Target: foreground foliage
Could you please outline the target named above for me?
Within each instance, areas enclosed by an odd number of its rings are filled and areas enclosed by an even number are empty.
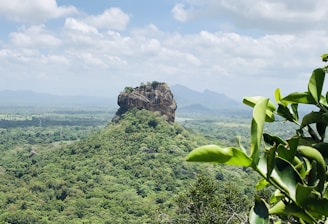
[[[275,90],[275,99],[277,103],[277,108],[268,98],[260,97],[247,97],[242,101],[253,108],[253,116],[251,124],[250,150],[249,154],[239,141],[239,147],[222,147],[215,145],[209,145],[197,148],[188,155],[187,161],[219,163],[228,165],[250,167],[258,173],[262,178],[255,187],[261,189],[272,185],[276,190],[268,202],[257,197],[249,215],[249,223],[269,223],[269,215],[278,215],[282,220],[291,217],[298,219],[300,223],[318,223],[327,221],[328,213],[327,169],[328,151],[328,144],[325,140],[325,135],[328,122],[328,92],[323,96],[322,91],[327,67],[315,69],[310,78],[307,91],[299,93],[292,93],[284,97],[280,94],[280,89]],[[276,114],[287,121],[299,125],[294,134],[285,140],[272,134],[264,133],[264,122],[274,122]],[[298,104],[311,105],[318,109],[309,113],[299,120]],[[323,55],[322,60],[327,61],[328,55]]]

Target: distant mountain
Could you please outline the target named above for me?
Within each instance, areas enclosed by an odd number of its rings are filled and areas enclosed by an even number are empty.
[[[236,108],[241,108],[242,104],[223,94],[208,90],[201,92],[196,91],[182,85],[174,85],[170,87],[174,95],[175,100],[177,101],[178,109],[180,111],[190,111],[192,110],[196,112],[206,112],[231,109]]]
[[[198,113],[212,113],[212,110],[200,104],[194,104],[186,106],[185,106],[179,109],[180,112],[188,112],[192,111]]]
[[[86,96],[66,96],[54,95],[46,93],[39,93],[31,91],[26,91],[20,90],[16,91],[10,90],[0,91],[0,106],[23,106],[46,107],[104,107],[110,109],[115,109],[118,107],[117,102],[117,96],[102,97]],[[201,92],[196,91],[182,85],[174,85],[170,87],[178,106],[177,113],[181,112],[186,113],[198,113],[205,114],[230,113],[230,111],[234,111],[245,108],[242,104],[223,94],[208,90]]]
[[[65,107],[70,106],[68,107],[75,106],[89,106],[110,107],[108,108],[116,107],[116,98],[97,97],[87,96],[64,96],[54,95],[46,93],[38,93],[31,91],[20,90],[18,91],[9,90],[0,91],[0,106],[27,106],[50,107],[59,107],[63,106]]]

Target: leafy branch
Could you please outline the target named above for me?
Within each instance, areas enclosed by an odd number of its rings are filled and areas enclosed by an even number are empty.
[[[251,125],[250,153],[246,152],[245,147],[238,141],[239,147],[222,147],[215,145],[202,146],[193,150],[187,157],[187,161],[194,162],[207,162],[238,166],[250,167],[262,177],[255,189],[262,189],[268,186],[272,186],[276,189],[269,202],[259,198],[255,198],[255,203],[248,218],[250,223],[269,223],[269,215],[276,215],[283,219],[289,216],[296,218],[302,223],[318,223],[327,221],[328,213],[327,173],[328,149],[328,142],[325,142],[325,135],[328,122],[328,92],[323,96],[322,91],[328,65],[313,71],[308,83],[308,89],[304,92],[295,92],[283,97],[278,87],[274,94],[277,106],[269,99],[261,96],[244,98],[243,103],[254,108]],[[265,122],[276,122],[276,115],[287,121],[298,125],[294,135],[284,141],[281,137],[264,133]],[[298,110],[300,104],[312,105],[319,109],[306,114],[300,121]],[[324,62],[328,62],[328,53],[321,56]]]

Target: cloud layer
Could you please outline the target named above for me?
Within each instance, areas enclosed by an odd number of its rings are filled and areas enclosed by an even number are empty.
[[[16,22],[33,23],[43,22],[47,20],[71,15],[77,13],[78,11],[75,7],[71,6],[58,6],[55,0],[12,0],[8,1],[4,0],[0,0],[0,16],[2,16],[9,20],[16,21]]]
[[[182,22],[192,21],[198,19],[214,19],[226,21],[227,20],[233,23],[233,25],[241,29],[250,29],[250,28],[268,31],[282,32],[295,31],[304,31],[304,29],[324,29],[325,26],[324,21],[328,12],[328,2],[324,0],[313,1],[301,0],[296,3],[292,0],[278,0],[274,1],[266,0],[261,1],[253,0],[237,0],[233,1],[221,0],[208,0],[204,1],[200,0],[189,0],[176,4],[172,11],[174,18]]]
[[[262,95],[271,96],[276,86],[289,91],[305,90],[308,77],[314,67],[321,66],[320,57],[326,48],[326,32],[324,28],[326,8],[321,6],[328,4],[324,0],[314,3],[303,0],[294,5],[291,1],[257,1],[253,0],[241,1],[209,0],[203,1],[197,0],[181,1],[171,7],[171,16],[178,21],[172,25],[172,30],[165,30],[153,23],[131,27],[130,22],[135,19],[131,12],[125,12],[122,8],[114,7],[105,9],[100,13],[84,13],[75,6],[58,6],[55,0],[38,0],[24,1],[12,0],[7,4],[0,4],[0,16],[13,21],[17,28],[0,41],[0,72],[2,80],[0,89],[32,89],[36,91],[68,94],[91,95],[106,95],[115,94],[126,86],[154,80],[163,81],[173,84],[180,83],[199,90],[209,89],[229,95],[237,99],[245,95]],[[180,32],[178,27],[193,25],[195,21],[199,22],[198,32]],[[215,27],[207,30],[201,27],[209,21],[217,21]],[[56,27],[48,22],[57,18],[62,18]]]

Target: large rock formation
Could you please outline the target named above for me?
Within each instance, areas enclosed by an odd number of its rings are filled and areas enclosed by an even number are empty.
[[[131,108],[144,109],[151,111],[158,112],[169,122],[174,122],[175,118],[175,113],[177,106],[176,102],[170,89],[166,83],[162,83],[154,81],[154,82],[134,88],[130,87],[126,87],[123,92],[119,94],[118,98],[118,102],[117,102],[120,107],[117,112],[113,120],[114,121],[118,120],[120,116],[126,112]]]

